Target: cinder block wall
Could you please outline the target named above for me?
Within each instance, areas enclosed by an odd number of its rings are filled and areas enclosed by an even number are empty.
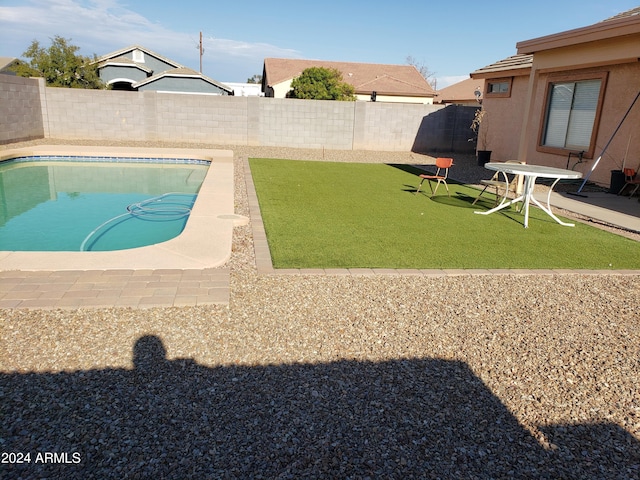
[[[475,140],[471,141],[474,136],[470,127],[473,121],[477,106],[449,105],[443,108],[423,117],[417,131],[412,151],[474,153],[476,145]]]
[[[248,126],[247,97],[236,97],[201,95],[190,95],[148,92],[143,92],[148,108],[148,120],[146,126],[146,140],[164,140],[218,144],[241,145],[247,145],[247,130]]]
[[[258,127],[257,138],[259,145],[270,146],[284,146],[304,148],[321,148],[351,150],[353,145],[354,102],[346,102],[286,99],[262,98],[253,97],[251,103],[252,108],[257,108]]]
[[[48,116],[49,137],[65,139],[106,140],[112,139],[142,141],[146,140],[145,134],[146,130],[145,97],[135,92],[130,92],[57,88],[46,88],[46,97]]]
[[[42,79],[38,95],[38,81],[7,76],[8,80],[0,77],[0,92],[11,91],[3,97],[12,100],[1,105],[8,112],[0,117],[0,124],[5,143],[28,138],[52,138],[63,139],[188,142],[227,145],[275,146],[352,150],[413,151],[426,152],[445,145],[455,146],[451,122],[429,121],[443,111],[443,106],[368,102],[344,102],[265,98],[261,97],[236,97],[161,93],[152,91],[134,92],[54,88],[45,88]],[[473,151],[474,144],[457,145],[464,150]],[[470,136],[469,123],[464,128],[463,136]]]
[[[439,105],[409,104],[366,102],[354,102],[355,114],[353,149],[362,150],[412,151],[423,118],[432,114],[443,108]]]
[[[41,138],[45,136],[41,106],[40,87],[38,80],[10,75],[0,74],[0,143],[6,143]]]

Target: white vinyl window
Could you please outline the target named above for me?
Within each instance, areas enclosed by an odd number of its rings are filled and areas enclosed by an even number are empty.
[[[542,146],[556,148],[586,151],[590,149],[593,131],[598,110],[602,78],[578,81],[551,83],[547,103],[547,110],[542,141]]]

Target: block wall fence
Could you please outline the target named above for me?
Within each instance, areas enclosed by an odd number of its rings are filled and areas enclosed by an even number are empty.
[[[476,146],[467,140],[471,135],[470,127],[475,107],[357,102],[316,101],[257,97],[243,97],[176,94],[149,91],[133,92],[57,88],[45,87],[43,79],[30,79],[0,74],[0,144],[38,138],[137,141],[156,141],[235,145],[363,150],[471,153]]]

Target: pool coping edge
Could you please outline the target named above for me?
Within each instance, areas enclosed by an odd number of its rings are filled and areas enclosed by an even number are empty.
[[[124,250],[104,252],[34,252],[0,251],[0,271],[22,270],[27,271],[151,269],[176,269],[181,270],[214,268],[224,265],[231,256],[232,232],[234,226],[244,224],[249,220],[234,213],[234,173],[233,152],[229,150],[126,147],[42,145],[2,151],[0,161],[26,156],[51,155],[133,157],[170,158],[190,158],[210,161],[211,164],[203,182],[184,230],[180,235],[168,241],[153,245]]]

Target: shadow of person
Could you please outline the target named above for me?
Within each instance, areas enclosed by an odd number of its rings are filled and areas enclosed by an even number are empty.
[[[161,373],[170,368],[170,363],[166,358],[166,349],[162,341],[159,337],[152,335],[146,335],[137,340],[133,348],[133,361],[135,376],[137,379],[151,381]]]
[[[132,369],[106,369],[56,373],[0,374],[3,414],[0,435],[4,452],[39,452],[55,452],[79,463],[37,463],[4,465],[7,478],[276,478],[568,478],[573,471],[602,474],[602,478],[622,478],[635,467],[640,444],[615,425],[582,426],[597,437],[606,432],[609,442],[594,450],[582,445],[584,438],[593,439],[573,426],[550,432],[559,447],[556,451],[545,450],[465,362],[433,358],[397,359],[376,362],[347,360],[313,364],[241,365],[203,366],[190,359],[167,360],[167,352],[160,337],[143,336],[134,344]]]
[[[156,336],[150,335],[139,338],[136,342],[133,349],[133,360],[134,368],[140,372],[150,372],[159,365],[160,365],[166,362],[166,350],[161,339]]]

